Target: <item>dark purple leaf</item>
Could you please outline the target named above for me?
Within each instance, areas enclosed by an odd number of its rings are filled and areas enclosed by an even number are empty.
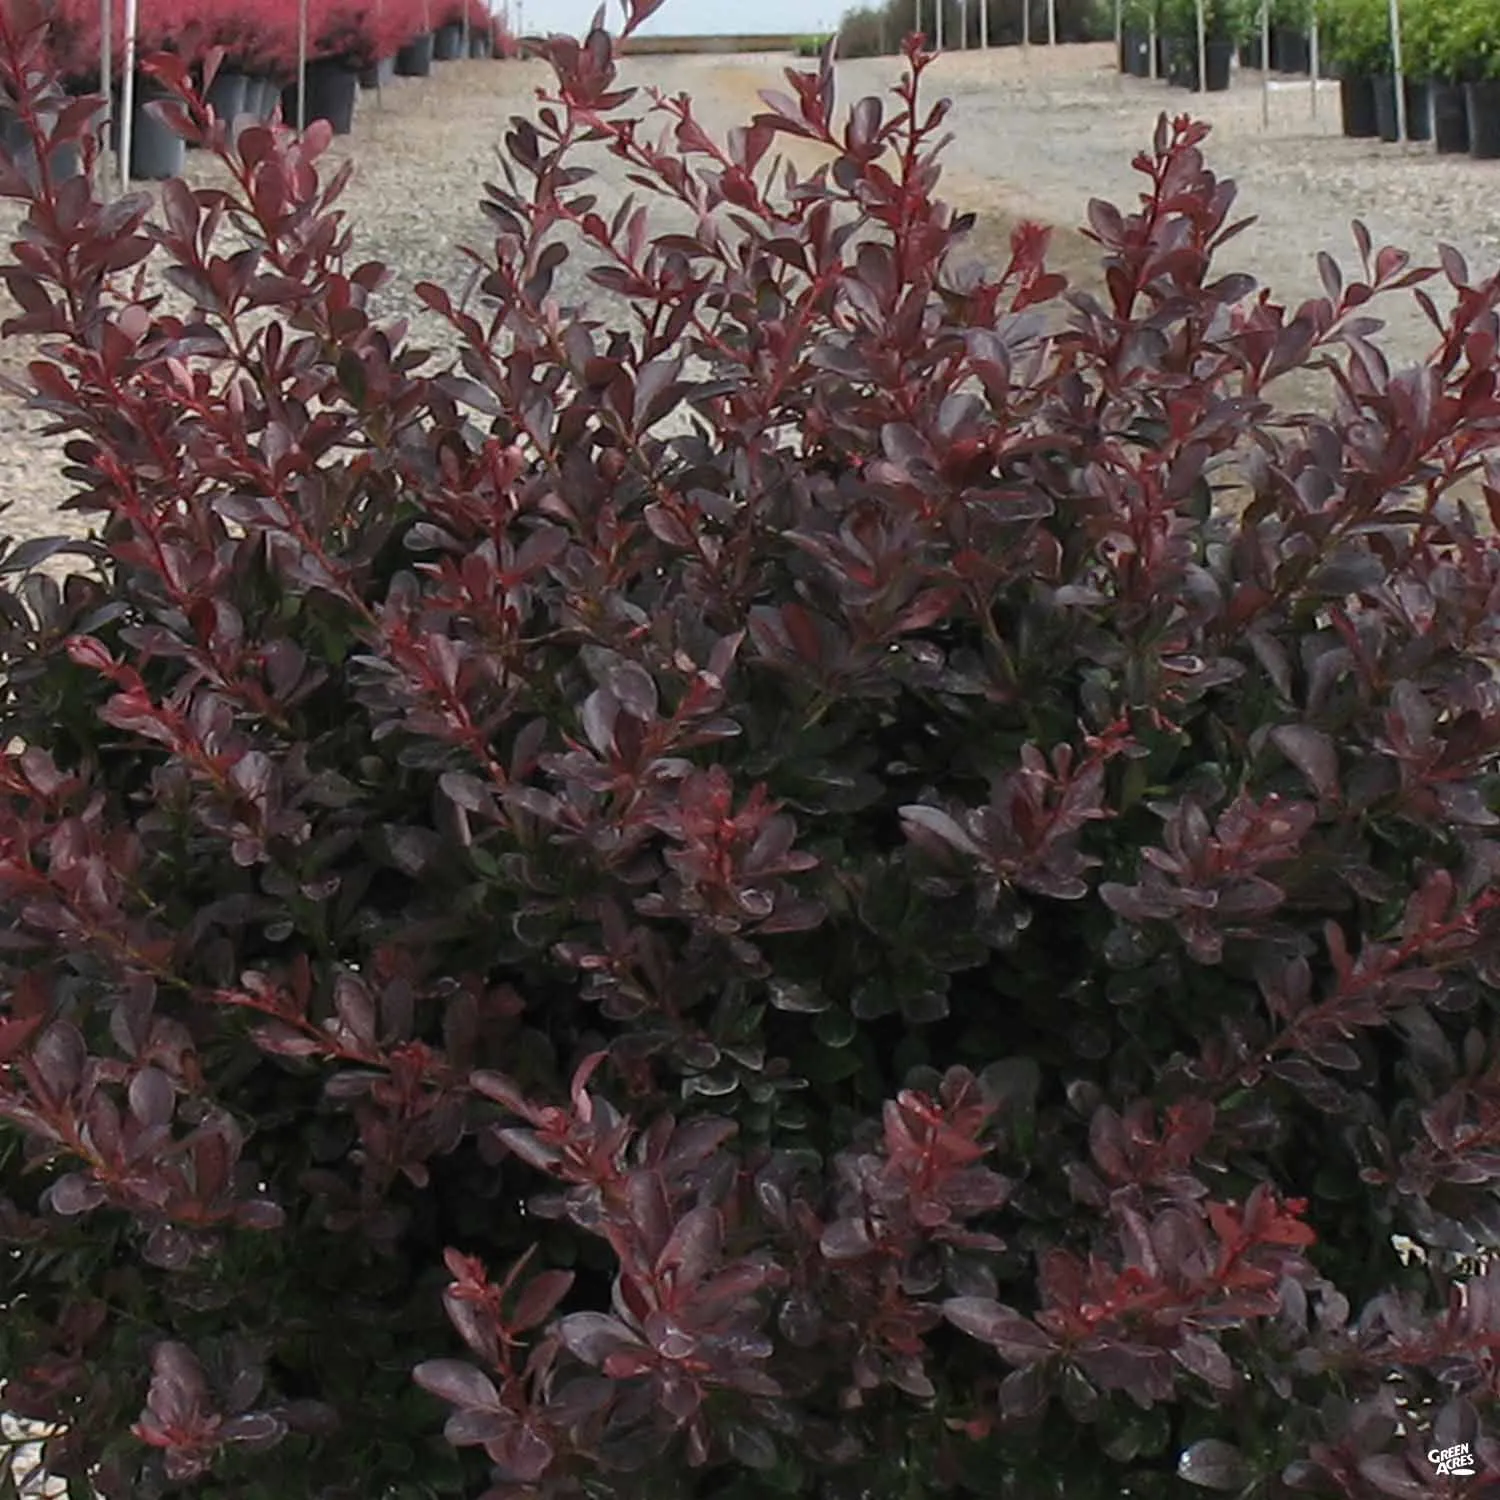
[[[1339,793],[1337,749],[1329,735],[1306,724],[1285,724],[1272,729],[1270,738],[1280,751],[1298,768],[1316,793],[1323,798],[1336,798]]]
[[[132,1078],[129,1088],[129,1101],[132,1114],[143,1128],[152,1129],[164,1126],[171,1120],[175,1106],[175,1092],[171,1079],[158,1068],[148,1067],[141,1070]]]
[[[523,1331],[534,1328],[544,1323],[571,1288],[575,1275],[568,1271],[554,1270],[541,1273],[527,1283],[508,1322],[512,1329]]]
[[[461,1408],[499,1409],[499,1394],[491,1381],[483,1372],[465,1362],[449,1359],[435,1359],[418,1364],[413,1371],[415,1382],[428,1392]]]
[[[951,816],[937,808],[916,804],[901,807],[900,815],[910,834],[914,830],[922,831],[959,852],[977,857],[981,854],[979,847]]]
[[[235,1417],[225,1422],[219,1430],[219,1437],[226,1442],[266,1445],[275,1442],[283,1436],[287,1429],[285,1421],[275,1414],[266,1412],[252,1412]]]
[[[597,1367],[610,1354],[620,1347],[639,1347],[640,1341],[625,1324],[613,1316],[596,1312],[580,1312],[567,1315],[559,1322],[558,1331],[566,1348],[582,1361]]]
[[[1432,1480],[1418,1477],[1402,1459],[1394,1455],[1380,1454],[1359,1460],[1358,1473],[1379,1495],[1390,1496],[1394,1500],[1425,1500],[1432,1492]]]
[[[986,1298],[962,1297],[948,1299],[943,1305],[943,1316],[957,1328],[995,1349],[1008,1364],[1021,1367],[1035,1364],[1049,1357],[1057,1348],[1052,1337],[1030,1320],[1007,1306]]]
[[[49,1190],[48,1200],[53,1211],[66,1217],[70,1217],[88,1212],[104,1203],[107,1197],[105,1190],[100,1184],[83,1172],[73,1172],[59,1179]]]
[[[1233,1364],[1218,1343],[1206,1335],[1189,1333],[1185,1335],[1173,1352],[1178,1363],[1191,1374],[1195,1375],[1217,1390],[1229,1390],[1234,1386],[1235,1376]]]
[[[1178,1476],[1188,1483],[1199,1487],[1222,1491],[1236,1490],[1244,1486],[1249,1476],[1249,1468],[1239,1450],[1229,1443],[1215,1439],[1203,1439],[1193,1444],[1181,1454],[1177,1470]]]
[[[503,1440],[514,1429],[517,1419],[512,1412],[495,1407],[469,1407],[455,1411],[448,1419],[443,1428],[444,1437],[456,1447],[479,1446]]]

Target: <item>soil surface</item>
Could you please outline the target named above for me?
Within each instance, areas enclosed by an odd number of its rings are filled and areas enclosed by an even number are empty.
[[[945,196],[980,216],[968,249],[983,260],[1003,259],[1010,228],[1022,216],[1057,225],[1052,259],[1075,279],[1092,279],[1095,250],[1076,230],[1095,195],[1129,204],[1139,188],[1130,160],[1148,141],[1161,111],[1191,112],[1211,121],[1210,164],[1240,185],[1240,208],[1260,221],[1235,243],[1227,270],[1252,270],[1285,301],[1318,293],[1315,252],[1326,248],[1352,267],[1351,218],[1364,217],[1378,243],[1400,244],[1428,261],[1438,240],[1453,243],[1480,273],[1500,257],[1500,166],[1433,156],[1428,149],[1345,141],[1338,135],[1336,90],[1324,84],[1316,100],[1308,81],[1278,81],[1263,95],[1258,74],[1240,74],[1230,94],[1194,97],[1160,84],[1117,77],[1109,45],[949,53],[932,69],[932,93],[954,98]],[[352,156],[357,169],[344,202],[357,231],[357,256],[382,260],[396,268],[398,286],[381,309],[411,313],[424,341],[452,342],[403,289],[426,278],[460,290],[469,276],[463,248],[490,239],[478,205],[484,182],[497,176],[496,148],[512,115],[534,108],[534,91],[547,75],[536,63],[465,62],[441,65],[430,80],[399,80],[380,97],[363,95],[353,134],[334,143],[332,157]],[[42,420],[13,395],[0,394],[0,530],[24,536],[70,529],[56,509],[68,493],[56,442],[41,436]],[[692,94],[704,122],[720,133],[758,109],[758,90],[780,85],[789,57],[655,57],[625,60],[623,80]],[[841,63],[839,84],[843,103],[890,88],[900,68],[893,59]],[[1394,305],[1388,340],[1394,363],[1421,356],[1429,332],[1408,305]],[[32,353],[23,340],[0,340],[0,373],[17,374]],[[218,165],[193,152],[187,174],[198,185],[215,181]],[[577,267],[561,276],[557,294],[565,301],[586,295]],[[626,191],[617,166],[604,158],[606,203]],[[0,235],[8,244],[20,219],[15,204],[0,203]],[[0,289],[0,314],[9,314],[9,297]]]

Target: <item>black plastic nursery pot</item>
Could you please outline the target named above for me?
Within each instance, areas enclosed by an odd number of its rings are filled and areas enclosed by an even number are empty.
[[[270,78],[253,75],[246,78],[244,111],[250,118],[263,123],[269,120],[280,100],[281,92],[280,85]]]
[[[1174,39],[1168,74],[1169,82],[1176,86],[1195,92],[1199,89],[1199,57],[1196,39]],[[1206,66],[1206,92],[1223,92],[1229,90],[1235,49],[1235,43],[1225,40],[1209,40],[1206,44],[1204,58]]]
[[[12,109],[0,107],[0,143],[30,184],[35,187],[39,179],[36,150],[26,126]],[[54,145],[48,154],[48,167],[54,184],[79,176],[82,171],[82,155],[80,147],[74,143],[60,143]],[[50,125],[53,121],[44,119],[44,123]]]
[[[1144,79],[1151,79],[1153,75],[1153,51],[1159,56],[1160,45],[1159,38],[1154,41],[1149,33],[1137,33],[1132,58],[1132,75]],[[1161,73],[1158,67],[1157,76]]]
[[[1465,154],[1470,148],[1467,96],[1465,86],[1461,83],[1434,80],[1429,86],[1432,126],[1432,136],[1436,151],[1440,154]]]
[[[437,29],[434,37],[433,56],[435,61],[447,62],[457,60],[463,56],[463,26],[459,23],[447,23]]]
[[[1467,83],[1466,88],[1468,121],[1470,141],[1469,151],[1473,158],[1487,160],[1500,160],[1500,78]]]
[[[1235,47],[1230,40],[1209,40],[1206,45],[1205,59],[1207,76],[1206,86],[1207,92],[1224,92],[1230,88]]]
[[[1431,85],[1428,80],[1407,77],[1404,81],[1404,90],[1408,140],[1416,142],[1428,142],[1433,138]]]
[[[151,79],[138,75],[135,82],[131,127],[129,174],[134,181],[166,180],[182,175],[186,160],[185,141],[170,129],[149,107],[152,103],[173,97]]]
[[[469,44],[469,58],[474,59],[488,59],[493,55],[492,36],[486,31],[474,31],[470,33]]]
[[[304,123],[309,125],[318,120],[326,120],[331,126],[335,135],[349,134],[352,128],[358,91],[358,72],[345,61],[338,59],[320,59],[309,64],[306,71],[306,109]],[[283,90],[282,110],[284,122],[295,125],[298,120],[298,87],[294,83]]]
[[[206,94],[206,101],[220,119],[231,123],[245,114],[253,113],[247,103],[252,80],[242,72],[221,69],[216,75]],[[256,101],[258,105],[259,95],[257,90]]]
[[[1372,81],[1378,138],[1387,143],[1394,143],[1399,137],[1396,107],[1395,79],[1391,74],[1375,75]]]
[[[1122,33],[1121,44],[1121,71],[1129,76],[1148,79],[1150,72],[1151,40],[1149,34],[1130,31]]]
[[[395,56],[382,59],[373,66],[363,69],[359,76],[359,87],[366,91],[389,86],[396,76],[395,67]]]
[[[1375,80],[1367,75],[1349,75],[1339,79],[1342,132],[1346,138],[1377,138],[1379,134]]]
[[[1407,141],[1424,142],[1432,139],[1432,123],[1430,90],[1427,81],[1407,78],[1403,83]],[[1396,142],[1400,137],[1396,105],[1395,78],[1390,75],[1377,75],[1373,80],[1379,138],[1388,143]]]
[[[1273,71],[1284,74],[1309,75],[1311,71],[1311,47],[1309,35],[1293,27],[1273,26],[1271,32],[1271,62]]]
[[[1196,46],[1185,39],[1171,38],[1167,44],[1164,75],[1170,85],[1190,90],[1197,90],[1197,69]]]
[[[434,49],[434,35],[429,32],[415,37],[398,51],[395,61],[395,74],[400,77],[425,77],[430,75],[433,61]]]

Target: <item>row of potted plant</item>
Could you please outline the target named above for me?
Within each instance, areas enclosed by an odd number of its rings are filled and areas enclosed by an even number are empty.
[[[172,52],[196,69],[216,50],[223,55],[207,97],[222,119],[269,118],[279,106],[287,121],[329,120],[337,134],[351,130],[358,93],[396,75],[426,76],[436,60],[511,55],[513,46],[481,0],[308,0],[306,100],[298,100],[299,0],[139,0],[136,55]],[[99,92],[104,51],[98,0],[52,0],[48,17],[49,42],[57,72],[70,92],[87,95]],[[183,143],[148,107],[159,94],[149,78],[137,76],[131,94],[131,176],[153,180],[176,175],[182,168]],[[116,119],[123,108],[122,72],[125,56],[122,6],[116,6],[109,55]],[[0,139],[25,151],[13,124],[0,111]]]
[[[1403,95],[1408,139],[1433,142],[1440,153],[1468,153],[1481,159],[1500,160],[1500,7],[1492,0],[1401,0]],[[1339,72],[1343,129],[1348,136],[1396,140],[1400,134],[1388,0],[1323,0],[1328,50]]]
[[[1296,76],[1309,76],[1314,65],[1312,34],[1314,29],[1314,0],[1271,0],[1268,19],[1268,39],[1263,34],[1258,7],[1253,7],[1240,41],[1239,54],[1242,65],[1259,72],[1265,64],[1264,43],[1269,40],[1269,63],[1271,72]],[[1320,72],[1326,62],[1320,60]]]
[[[225,48],[225,66],[237,71],[287,80],[294,74],[298,57],[299,0],[139,0],[137,30],[139,52],[173,51],[195,64],[212,48]],[[454,57],[465,30],[477,55],[487,55],[494,47],[496,24],[482,0],[308,0],[309,55],[315,60],[334,61],[360,72],[396,57],[401,49],[426,34],[442,38],[434,53]],[[99,0],[55,0],[50,8],[54,60],[64,81],[90,88],[97,85],[102,50]],[[117,77],[124,54],[123,6],[116,6],[111,54]]]
[[[1139,77],[1156,76],[1195,90],[1199,83],[1198,17],[1196,0],[1127,0],[1122,9],[1120,70]],[[1261,66],[1262,0],[1204,0],[1206,86],[1211,92],[1227,89],[1236,52],[1247,66]],[[1308,68],[1312,0],[1270,0],[1271,66],[1278,71],[1301,72]],[[1151,49],[1156,48],[1154,67]]]
[[[1500,160],[1500,0],[1401,0],[1403,103],[1408,139],[1434,142],[1438,151]],[[1339,79],[1343,126],[1346,135],[1397,140],[1400,130],[1389,0],[1271,0],[1269,11],[1272,70],[1307,74],[1313,66],[1309,38],[1316,17],[1321,54],[1320,70]],[[1123,7],[1120,68],[1137,76],[1153,75],[1197,90],[1199,61],[1196,0],[1127,0]],[[1206,0],[1206,86],[1210,91],[1228,88],[1234,51],[1248,67],[1262,65],[1262,0]]]

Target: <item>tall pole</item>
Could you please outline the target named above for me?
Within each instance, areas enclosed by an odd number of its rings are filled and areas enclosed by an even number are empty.
[[[1048,45],[1055,47],[1057,43],[1057,25],[1056,0],[1047,0],[1047,13]]]
[[[1262,121],[1263,129],[1269,129],[1270,117],[1271,47],[1270,0],[1261,0],[1260,25],[1260,33],[1262,72]]]
[[[935,45],[938,51],[943,50],[945,42],[945,20],[946,0],[934,0],[935,6]]]
[[[1204,0],[1196,0],[1197,51],[1198,63],[1198,91],[1201,95],[1207,92],[1207,82],[1206,69],[1207,59],[1205,7]]]
[[[980,0],[979,19],[980,44],[981,49],[988,49],[990,45],[989,36],[989,0]]]
[[[1023,54],[1029,55],[1031,40],[1031,6],[1032,0],[1022,0],[1022,44]]]
[[[305,131],[306,121],[307,60],[308,46],[308,0],[299,0],[297,87],[297,116],[296,125],[299,136]]]
[[[1148,76],[1153,82],[1158,79],[1157,13],[1154,4],[1149,11],[1148,32]]]
[[[383,75],[385,59],[377,56],[375,64],[375,88],[377,107],[383,109]],[[383,6],[383,0],[375,0],[376,28],[376,36],[384,35],[381,17]]]
[[[100,93],[104,102],[104,116],[99,129],[99,142],[102,149],[108,140],[118,148],[118,134],[111,124],[113,113],[112,79],[113,67],[112,57],[113,31],[113,0],[100,0],[101,35],[100,44]],[[106,176],[101,170],[100,181]]]
[[[1403,43],[1399,0],[1389,0],[1389,21],[1393,68],[1393,84],[1395,91],[1395,107],[1398,140],[1403,143],[1408,140],[1408,124],[1405,101]]]
[[[119,164],[122,191],[128,191],[130,178],[130,162],[133,140],[133,118],[135,98],[136,33],[137,23],[137,0],[125,0],[124,25],[124,55],[122,69],[121,129],[118,142]]]
[[[1122,79],[1126,71],[1123,53],[1123,0],[1115,0],[1114,7],[1114,31],[1115,51],[1118,74]]]
[[[969,45],[968,20],[968,0],[959,0],[960,25],[961,35],[960,46],[962,50],[967,50]]]
[[[1310,65],[1312,77],[1310,95],[1310,112],[1313,119],[1318,117],[1318,99],[1321,65],[1320,30],[1317,0],[1314,0],[1312,9],[1310,39]]]

